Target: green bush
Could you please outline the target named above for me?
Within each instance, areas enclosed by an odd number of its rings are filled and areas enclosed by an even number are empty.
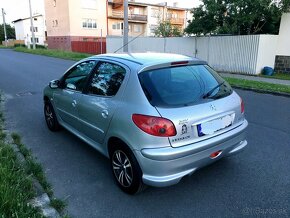
[[[14,47],[26,47],[25,44],[21,44],[17,43],[18,44],[14,44]]]
[[[36,44],[36,48],[39,49],[47,49],[47,47],[43,45],[40,45]]]

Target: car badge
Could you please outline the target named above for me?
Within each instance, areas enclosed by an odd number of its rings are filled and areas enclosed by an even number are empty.
[[[187,125],[185,124],[183,125],[182,126],[182,134],[181,132],[182,135],[187,133]]]

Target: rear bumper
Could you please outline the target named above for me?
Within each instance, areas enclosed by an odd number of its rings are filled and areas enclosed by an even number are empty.
[[[228,132],[210,139],[185,146],[176,148],[169,147],[152,149],[144,149],[140,151],[134,151],[136,157],[143,172],[143,182],[148,185],[160,187],[172,185],[178,183],[184,176],[193,174],[193,172],[202,167],[210,164],[223,157],[232,155],[239,152],[247,145],[247,141],[245,139],[245,130],[249,123],[245,120],[242,125]],[[215,151],[221,151],[220,155],[214,159],[209,156]]]

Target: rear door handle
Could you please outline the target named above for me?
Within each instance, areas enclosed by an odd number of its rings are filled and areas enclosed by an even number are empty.
[[[72,106],[75,107],[76,107],[77,103],[77,101],[75,100],[72,101]]]
[[[107,118],[109,114],[107,110],[103,110],[102,113],[101,113],[103,118]]]

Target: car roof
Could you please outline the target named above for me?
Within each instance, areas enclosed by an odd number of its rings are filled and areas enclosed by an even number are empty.
[[[178,54],[164,53],[151,53],[147,52],[149,53],[127,53],[109,54],[105,54],[94,56],[95,57],[102,57],[117,60],[124,60],[135,63],[135,64],[144,65],[151,65],[163,63],[177,62],[180,61],[193,61],[200,62],[200,60],[199,59],[183,55]]]

